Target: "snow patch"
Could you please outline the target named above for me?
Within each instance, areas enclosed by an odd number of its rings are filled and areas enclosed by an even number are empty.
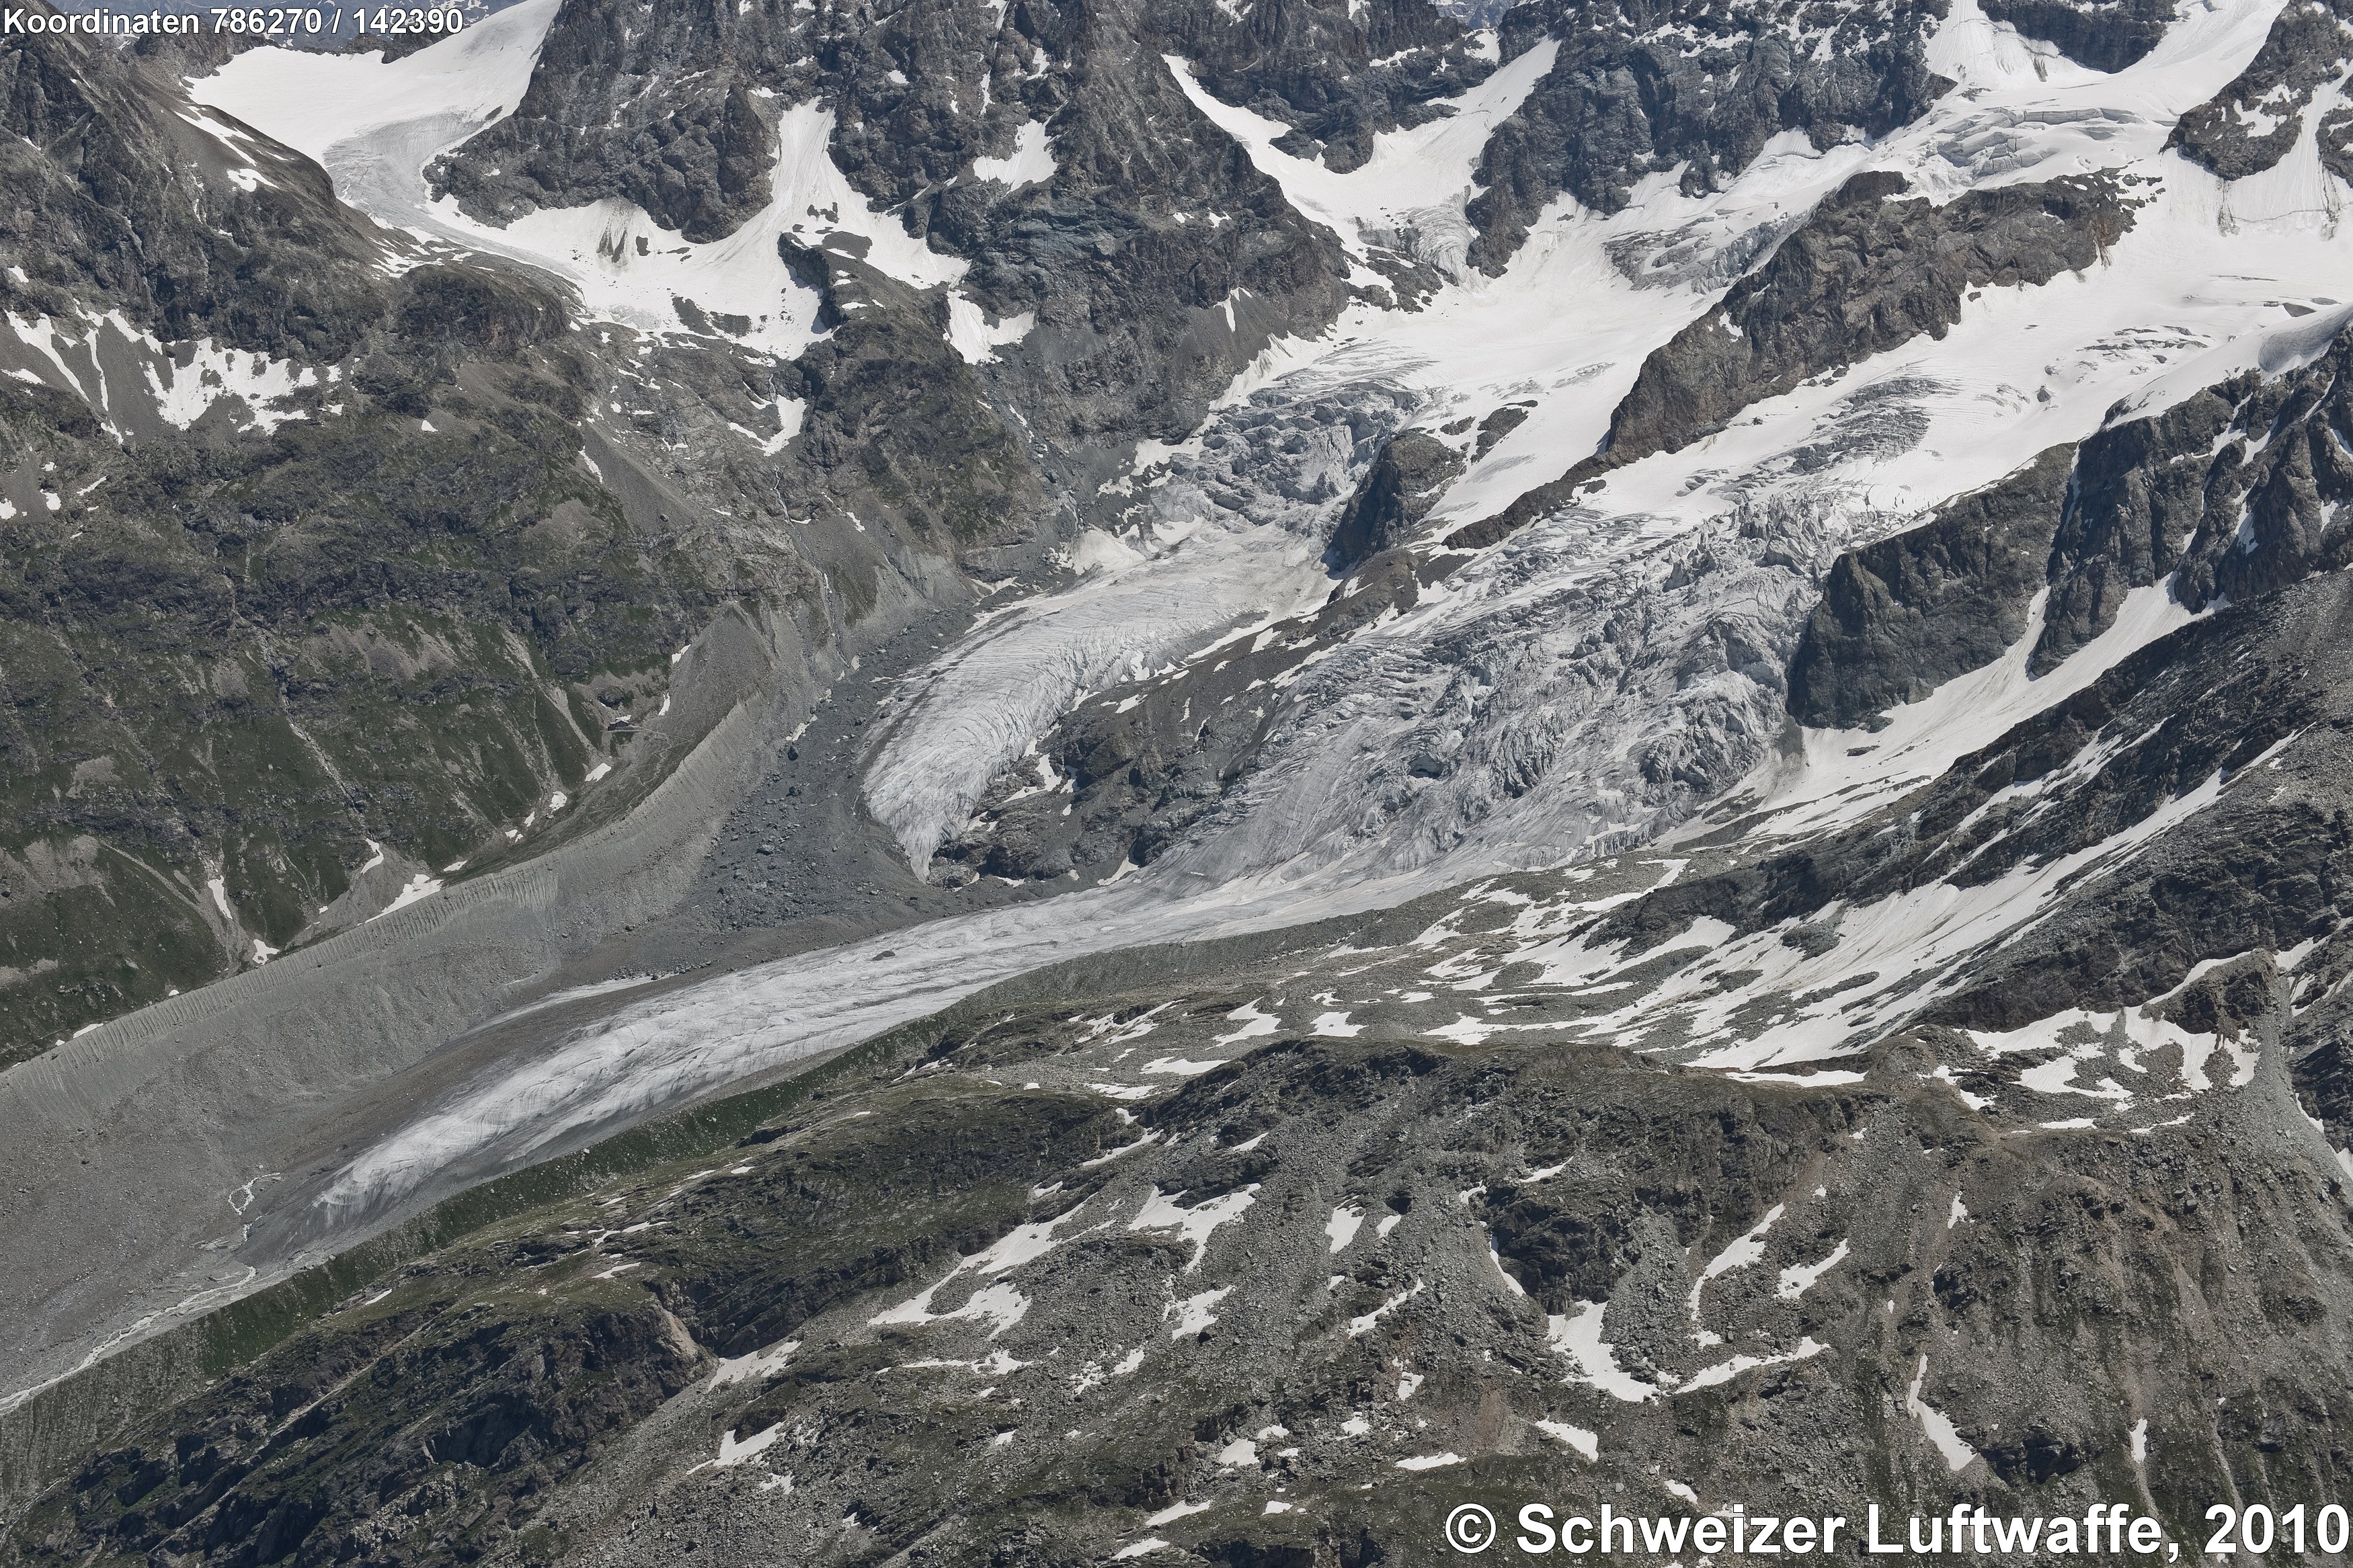
[[[717,1458],[712,1462],[715,1468],[726,1468],[740,1466],[758,1457],[775,1443],[783,1433],[784,1424],[779,1422],[739,1444],[733,1429],[723,1435]]]
[[[1851,1255],[1850,1240],[1841,1239],[1831,1253],[1816,1263],[1786,1267],[1781,1270],[1776,1294],[1782,1300],[1797,1300],[1823,1276]]]
[[[1601,1302],[1578,1302],[1573,1314],[1551,1314],[1547,1320],[1547,1339],[1550,1348],[1569,1359],[1575,1369],[1568,1381],[1590,1384],[1623,1403],[1643,1403],[1664,1391],[1629,1373],[1618,1364],[1613,1347],[1602,1337],[1608,1304]]]
[[[1440,115],[1421,125],[1378,134],[1367,162],[1346,174],[1275,149],[1291,127],[1215,98],[1198,82],[1189,63],[1175,56],[1163,57],[1176,82],[1198,110],[1244,147],[1255,167],[1274,179],[1293,208],[1333,231],[1353,256],[1363,258],[1370,243],[1392,241],[1400,230],[1444,226],[1461,228],[1440,264],[1459,272],[1469,236],[1460,214],[1474,187],[1473,174],[1493,129],[1511,117],[1555,62],[1558,44],[1548,37],[1461,95],[1432,104]]]
[[[996,181],[1013,190],[1050,180],[1058,170],[1047,126],[1039,121],[1027,121],[1017,130],[1012,154],[1003,159],[986,157],[976,158],[972,166],[976,179]]]
[[[1418,1279],[1412,1286],[1387,1298],[1371,1311],[1353,1318],[1346,1330],[1346,1336],[1352,1338],[1361,1337],[1377,1326],[1380,1320],[1425,1289],[1425,1282]]]
[[[1704,1267],[1693,1286],[1688,1301],[1689,1312],[1695,1328],[1699,1321],[1702,1292],[1706,1284],[1725,1273],[1754,1264],[1763,1258],[1765,1236],[1785,1213],[1785,1205],[1776,1204],[1754,1226],[1737,1237]],[[1721,1342],[1718,1337],[1703,1329],[1697,1330],[1702,1345]]]
[[[1226,1015],[1228,1020],[1239,1023],[1241,1026],[1229,1033],[1215,1037],[1212,1043],[1220,1046],[1229,1046],[1274,1034],[1281,1026],[1280,1015],[1260,1013],[1254,999]]]
[[[982,1321],[991,1324],[988,1337],[995,1338],[1020,1321],[1031,1302],[1011,1285],[1000,1282],[975,1291],[963,1306],[943,1314],[929,1310],[933,1294],[947,1282],[944,1279],[919,1295],[869,1320],[873,1325],[918,1325],[954,1321]]]
[[[1193,1248],[1185,1271],[1190,1273],[1198,1268],[1211,1234],[1219,1226],[1237,1218],[1254,1203],[1260,1184],[1253,1184],[1186,1209],[1176,1202],[1184,1193],[1164,1194],[1155,1184],[1145,1203],[1126,1226],[1129,1231],[1173,1230]]]
[[[445,886],[442,880],[421,872],[411,878],[391,902],[370,920],[380,919],[438,892]]]
[[[1905,1409],[1918,1422],[1926,1435],[1943,1458],[1950,1472],[1957,1474],[1979,1456],[1960,1436],[1956,1423],[1921,1399],[1920,1392],[1925,1381],[1928,1359],[1923,1354],[1906,1395]]]
[[[1035,326],[1035,311],[1026,311],[994,321],[988,320],[978,304],[958,292],[950,296],[948,303],[949,325],[945,338],[964,360],[976,365],[995,361],[997,348],[1022,342]]]
[[[1588,1462],[1598,1461],[1599,1441],[1597,1433],[1566,1423],[1550,1420],[1539,1420],[1532,1424],[1536,1430],[1567,1445]]]
[[[1222,1287],[1172,1302],[1164,1311],[1164,1321],[1172,1316],[1177,1321],[1168,1335],[1173,1341],[1197,1337],[1219,1320],[1212,1310],[1232,1290],[1233,1287]],[[1129,1358],[1137,1365],[1141,1364],[1142,1351],[1140,1346]],[[1124,1366],[1124,1371],[1134,1369]]]

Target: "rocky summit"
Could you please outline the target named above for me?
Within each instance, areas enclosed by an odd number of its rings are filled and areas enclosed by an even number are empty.
[[[516,0],[271,33],[240,12],[163,29],[36,1],[0,29],[0,1567],[1069,1565],[1359,1568],[1535,1554],[1665,1563],[1780,1555],[2344,1562],[2353,1469],[2353,12],[2340,0]]]

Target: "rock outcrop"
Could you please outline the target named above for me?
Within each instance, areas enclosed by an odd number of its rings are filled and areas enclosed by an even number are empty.
[[[1943,205],[1910,195],[1902,175],[1880,171],[1856,176],[1832,194],[1757,268],[1734,284],[1718,306],[1647,357],[1632,387],[1614,410],[1601,449],[1497,512],[1449,534],[1452,548],[1482,549],[1561,506],[1614,468],[1659,452],[1677,450],[1725,426],[1742,409],[1921,336],[1940,340],[1957,320],[1968,298],[1986,288],[2033,286],[2092,268],[2132,223],[2133,201],[2106,177],[2079,177],[1970,192]]]
[[[2353,468],[2342,432],[2353,426],[2346,376],[2353,367],[2353,331],[2340,316],[2315,321],[2310,363],[2274,377],[2253,374],[2190,396],[2147,418],[2119,420],[2084,444],[2075,493],[2052,552],[2051,604],[2031,667],[2040,673],[2109,627],[2126,594],[2169,579],[2171,595],[2193,610],[2224,600],[2243,602],[2344,563],[2353,537],[2337,515],[2353,494]]]
[[[1953,678],[1992,662],[2027,634],[2030,601],[2045,584],[2052,543],[2069,494],[2074,467],[2073,447],[2056,448],[1992,488],[1947,503],[1931,522],[1837,558],[1789,669],[1789,710],[1803,725],[1845,729],[1869,722],[1892,705],[1918,700]]]
[[[1939,340],[1952,328],[1972,289],[2039,286],[2062,273],[2090,270],[2131,225],[2131,205],[2111,182],[2077,178],[1971,193],[1941,205],[1906,193],[1900,174],[1857,175],[1827,200],[1766,262],[1730,289],[1717,311],[1691,324],[1646,361],[1635,384],[1613,413],[1609,436],[1591,472],[1685,445],[1721,427],[1744,407],[1920,336]]]
[[[2229,181],[2268,171],[2284,158],[2304,132],[2307,110],[2321,89],[2344,82],[2353,63],[2353,9],[2338,0],[2284,6],[2253,61],[2213,99],[2186,113],[2173,130],[2168,144]],[[2343,157],[2341,126],[2346,114],[2341,105],[2323,125],[2324,156]]]
[[[2178,14],[2175,0],[2133,0],[2122,6],[2079,0],[1988,0],[1982,9],[1993,20],[2009,24],[2025,37],[2052,44],[2070,60],[2108,73],[2126,69],[2146,57],[2156,46]]]
[[[1469,215],[1479,233],[1470,258],[1480,268],[1498,273],[1522,244],[1535,216],[1560,194],[1605,215],[1621,209],[1642,177],[1678,169],[1685,192],[1710,190],[1742,171],[1780,133],[1800,132],[1818,149],[1882,135],[1914,120],[1949,86],[1926,65],[1926,41],[1945,11],[1938,0],[1866,11],[1778,4],[1577,4],[1546,0],[1507,10],[1501,21],[1504,52],[1513,57],[1549,35],[1561,42],[1554,67],[1487,147]]]
[[[1327,557],[1335,572],[1345,574],[1372,557],[1403,543],[1464,467],[1464,454],[1426,432],[1409,432],[1386,445],[1361,486],[1340,514],[1332,535]]]

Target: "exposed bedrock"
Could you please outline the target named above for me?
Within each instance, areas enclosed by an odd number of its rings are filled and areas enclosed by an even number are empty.
[[[1458,548],[1482,548],[1561,505],[1616,468],[1659,452],[1678,450],[1725,426],[1744,408],[1920,337],[1941,339],[1959,319],[1967,295],[1987,287],[2031,287],[2092,268],[2131,226],[2134,202],[2111,178],[2094,175],[1971,191],[1942,205],[1911,195],[1902,174],[1876,170],[1857,175],[1823,201],[1763,264],[1736,282],[1721,302],[1647,357],[1632,387],[1614,410],[1601,449],[1495,514],[1456,531],[1448,541]]]
[[[412,879],[529,854],[562,832],[548,803],[578,800],[590,772],[635,775],[619,792],[641,795],[660,768],[626,769],[626,749],[662,700],[670,655],[735,603],[781,605],[817,586],[812,574],[743,562],[656,486],[628,489],[629,459],[605,449],[613,488],[597,481],[580,426],[611,372],[569,333],[565,305],[542,281],[461,261],[384,268],[392,238],[336,201],[318,166],[255,133],[192,110],[178,87],[139,55],[44,35],[0,43],[0,110],[12,205],[0,219],[0,356],[10,374],[0,385],[0,1062],[377,913]]]
[[[1412,431],[1389,441],[1339,517],[1331,535],[1327,559],[1335,573],[1344,574],[1379,553],[1404,543],[1464,468],[1466,455],[1426,432]]]
[[[1298,127],[1287,149],[1346,170],[1362,163],[1376,132],[1423,117],[1425,100],[1457,93],[1493,68],[1466,47],[1461,25],[1421,0],[1375,0],[1345,11],[1273,0],[1242,18],[1208,0],[1028,5],[1007,11],[954,4],[797,5],[772,2],[742,6],[683,7],[648,16],[618,6],[574,5],[558,17],[518,112],[437,164],[437,178],[487,216],[619,195],[691,240],[723,237],[764,204],[776,150],[768,121],[780,108],[818,98],[838,121],[830,153],[857,185],[885,208],[913,202],[910,223],[922,224],[940,204],[1003,199],[972,174],[976,158],[1009,155],[1025,123],[1049,127],[1066,175],[1056,183],[1062,195],[1126,193],[1146,154],[1166,172],[1193,151],[1128,142],[1116,161],[1101,160],[1098,136],[1163,108],[1169,81],[1147,62],[1157,52],[1185,57],[1220,99],[1249,104]]]
[[[2305,131],[2306,116],[2318,92],[2345,83],[2353,62],[2353,6],[2345,0],[2300,0],[2281,9],[2264,42],[2246,68],[2212,99],[2184,114],[2168,138],[2168,145],[2226,179],[2235,180],[2266,171],[2280,163]],[[2340,177],[2347,178],[2344,133],[2348,110],[2341,102],[2322,124],[2323,160]]]
[[[778,118],[815,102],[832,121],[825,150],[855,189],[941,253],[970,262],[958,287],[996,321],[1030,315],[1033,328],[983,370],[996,398],[1021,407],[1046,474],[1082,497],[1091,496],[1139,436],[1176,439],[1199,421],[1209,401],[1273,335],[1320,330],[1346,300],[1345,268],[1329,234],[1298,216],[1240,148],[1198,113],[1157,56],[1186,55],[1221,95],[1293,121],[1339,165],[1360,160],[1373,132],[1417,117],[1422,100],[1462,89],[1490,68],[1464,51],[1458,26],[1418,0],[1385,0],[1345,16],[1303,5],[1269,5],[1245,28],[1207,0],[1199,4],[1025,5],[1001,16],[988,8],[932,2],[875,14],[865,6],[675,8],[648,21],[623,6],[570,6],[558,17],[521,108],[434,165],[434,179],[478,216],[498,222],[542,207],[625,198],[691,241],[730,234],[769,200]]]
[[[2076,64],[2108,72],[2125,69],[2146,57],[2159,42],[2177,14],[2176,0],[2127,0],[2124,5],[2105,4],[2099,0],[1983,0],[1982,10],[1992,20],[2008,23],[2026,37],[2046,41]]]
[[[1968,193],[1942,205],[1905,195],[1904,176],[1880,171],[1857,176],[1829,197],[1765,264],[1736,284],[1719,306],[1651,354],[1614,415],[1602,454],[1589,472],[1681,447],[1721,426],[1740,409],[1917,337],[1942,338],[1958,319],[1964,297],[1971,289],[2031,286],[2092,268],[2132,224],[2129,201],[2105,178],[2076,178]]]
[[[2322,119],[2316,130],[2316,148],[2324,167],[2348,186],[2353,186],[2353,103],[2341,103]]]
[[[1941,0],[1908,0],[1875,10],[1809,7],[1788,0],[1577,3],[1543,0],[1506,11],[1501,25],[1507,58],[1535,46],[1548,34],[1561,41],[1555,66],[1487,146],[1468,214],[1478,232],[1470,260],[1491,274],[1502,271],[1545,206],[1564,192],[1601,214],[1621,210],[1641,178],[1683,165],[1682,188],[1695,193],[1719,187],[1749,165],[1775,135],[1801,131],[1817,148],[1881,136],[1915,119],[1951,85],[1926,68],[1926,42],[1947,9]]]
[[[2126,593],[2171,577],[2173,596],[2194,610],[2224,599],[2241,603],[2353,558],[2353,466],[2346,434],[2353,429],[2353,330],[2342,330],[2351,311],[2318,319],[2305,341],[2309,362],[2295,368],[2292,343],[2280,374],[2249,374],[2196,395],[2156,416],[2116,423],[2083,443],[2075,492],[2052,548],[2051,603],[2031,667],[2040,673],[2109,626]]]
[[[1802,724],[1849,729],[1893,705],[1918,700],[1954,677],[1993,661],[2027,633],[2027,604],[2044,580],[2055,521],[2065,501],[2073,469],[2073,447],[2056,447],[1995,486],[1945,504],[1931,522],[1839,557],[1831,569],[1789,671],[1789,710]]]
[[[2029,672],[2044,675],[2111,626],[2127,594],[2158,584],[2189,610],[2251,600],[2353,559],[2353,524],[2340,520],[2353,496],[2353,460],[2343,431],[2353,427],[2353,333],[2319,321],[2302,356],[2271,377],[2253,373],[2189,395],[2152,415],[2119,418],[2073,448],[2057,448],[1989,489],[1947,503],[1930,522],[1839,558],[1791,668],[1791,712],[1808,725],[1852,727],[1992,658],[2031,631]],[[2030,601],[2049,589],[2039,624],[2029,626]]]
[[[0,44],[0,178],[11,198],[0,214],[0,248],[17,270],[0,268],[0,309],[22,317],[73,317],[77,308],[120,308],[166,342],[209,337],[267,355],[330,363],[353,352],[386,315],[385,283],[374,270],[382,242],[367,220],[338,204],[317,165],[258,136],[246,139],[243,161],[169,108],[178,91],[155,66],[136,56],[74,37],[10,33]],[[231,182],[229,169],[262,176]]]
[[[1940,883],[2032,900],[2037,871],[2072,867],[2063,905],[1980,955],[1968,975],[1952,974],[1922,1016],[1975,1029],[2014,1029],[2067,1010],[2193,1005],[2184,983],[2249,953],[2284,954],[2329,938],[2353,912],[2353,837],[2333,783],[2353,761],[2341,731],[2353,705],[2353,661],[2345,651],[2353,586],[2331,574],[2200,619],[2152,642],[1971,753],[1884,815],[1759,858],[1751,867],[1681,884],[1604,920],[1604,930],[1652,944],[1704,914],[1753,931],[1842,909],[1900,908],[1905,896]],[[2333,983],[2353,966],[2353,952],[2333,947],[2300,973],[2296,992],[2327,1008],[2288,1014],[2269,983],[2229,991],[2242,1020],[2306,1033],[2339,1016]]]
[[[1194,63],[1203,84],[1219,99],[1248,107],[1294,127],[1277,147],[1344,173],[1363,166],[1377,132],[1429,119],[1428,100],[1455,94],[1482,79],[1493,67],[1469,47],[1462,21],[1424,0],[1371,0],[1343,9],[1293,0],[1271,0],[1236,9],[1204,0],[1161,1],[1143,9],[1148,29],[1173,52]]]
[[[2032,1515],[2139,1495],[2187,1531],[2214,1497],[2313,1503],[2345,1488],[2353,1029],[2353,339],[2319,244],[2198,237],[2281,279],[2149,265],[2135,234],[2093,321],[2066,279],[2152,216],[2139,174],[2003,184],[2151,150],[2139,85],[2085,76],[2147,58],[2173,0],[1990,0],[2004,96],[1903,134],[1952,87],[1926,66],[1942,0],[1533,0],[1477,40],[1422,0],[543,3],[547,45],[502,58],[522,106],[433,162],[433,189],[528,247],[606,202],[644,208],[581,298],[750,232],[794,312],[755,340],[742,308],[638,289],[606,321],[505,259],[452,259],[339,210],[309,163],[197,113],[154,57],[0,46],[0,168],[21,204],[0,222],[0,1041],[40,1051],[0,1073],[0,1396],[101,1357],[0,1415],[1,1563],[1028,1564],[1168,1563],[1362,1568],[1426,1556],[1433,1497],[1609,1494],[1643,1511],[1968,1502]],[[2339,12],[2301,9],[2175,144],[2212,170],[2275,168],[2283,126],[2351,161]],[[1374,141],[1516,62],[1517,109],[1398,171]],[[376,197],[476,122],[439,112],[321,155]],[[1877,149],[1936,169],[1790,198],[1768,181]],[[1211,124],[1200,91],[1271,121],[1282,163]],[[845,211],[768,212],[778,192],[848,181]],[[1604,448],[1497,519],[1472,520],[1580,457],[1624,387]],[[1435,281],[1458,240],[1488,278]],[[1416,210],[1325,227],[1411,188]],[[1180,951],[1113,942],[1243,932]]]

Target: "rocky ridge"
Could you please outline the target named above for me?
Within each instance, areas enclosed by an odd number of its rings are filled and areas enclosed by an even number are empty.
[[[385,906],[407,879],[494,849],[614,755],[615,711],[658,700],[666,655],[714,612],[719,595],[692,554],[643,537],[573,460],[589,373],[565,342],[562,304],[527,283],[444,265],[383,276],[388,237],[335,202],[316,166],[237,129],[168,110],[175,91],[139,62],[66,39],[22,37],[6,51],[22,199],[9,248],[6,421],[15,455],[5,478],[9,655],[6,1055],[21,1057],[104,1016],[203,982]]]
[[[1507,58],[1550,36],[1563,40],[1556,63],[1518,114],[1490,142],[1469,214],[1480,233],[1471,258],[1486,271],[1499,271],[1519,247],[1538,213],[1562,193],[1599,213],[1621,209],[1643,177],[1673,173],[1684,192],[1707,190],[1743,172],[1778,135],[1799,132],[1818,148],[1881,136],[1915,119],[1948,86],[1926,65],[1925,44],[1943,6],[1903,5],[1878,11],[1767,2],[1755,5],[1527,5],[1506,10],[1499,26]]]
[[[2175,127],[2170,143],[2190,158],[2228,180],[2243,178],[2275,167],[2296,143],[2317,96],[2335,89],[2335,107],[2325,107],[2316,132],[2322,139],[2328,168],[2345,178],[2341,134],[2348,116],[2341,95],[2353,62],[2353,23],[2341,5],[2316,5],[2284,7],[2253,62],[2212,100],[2190,110]]]

